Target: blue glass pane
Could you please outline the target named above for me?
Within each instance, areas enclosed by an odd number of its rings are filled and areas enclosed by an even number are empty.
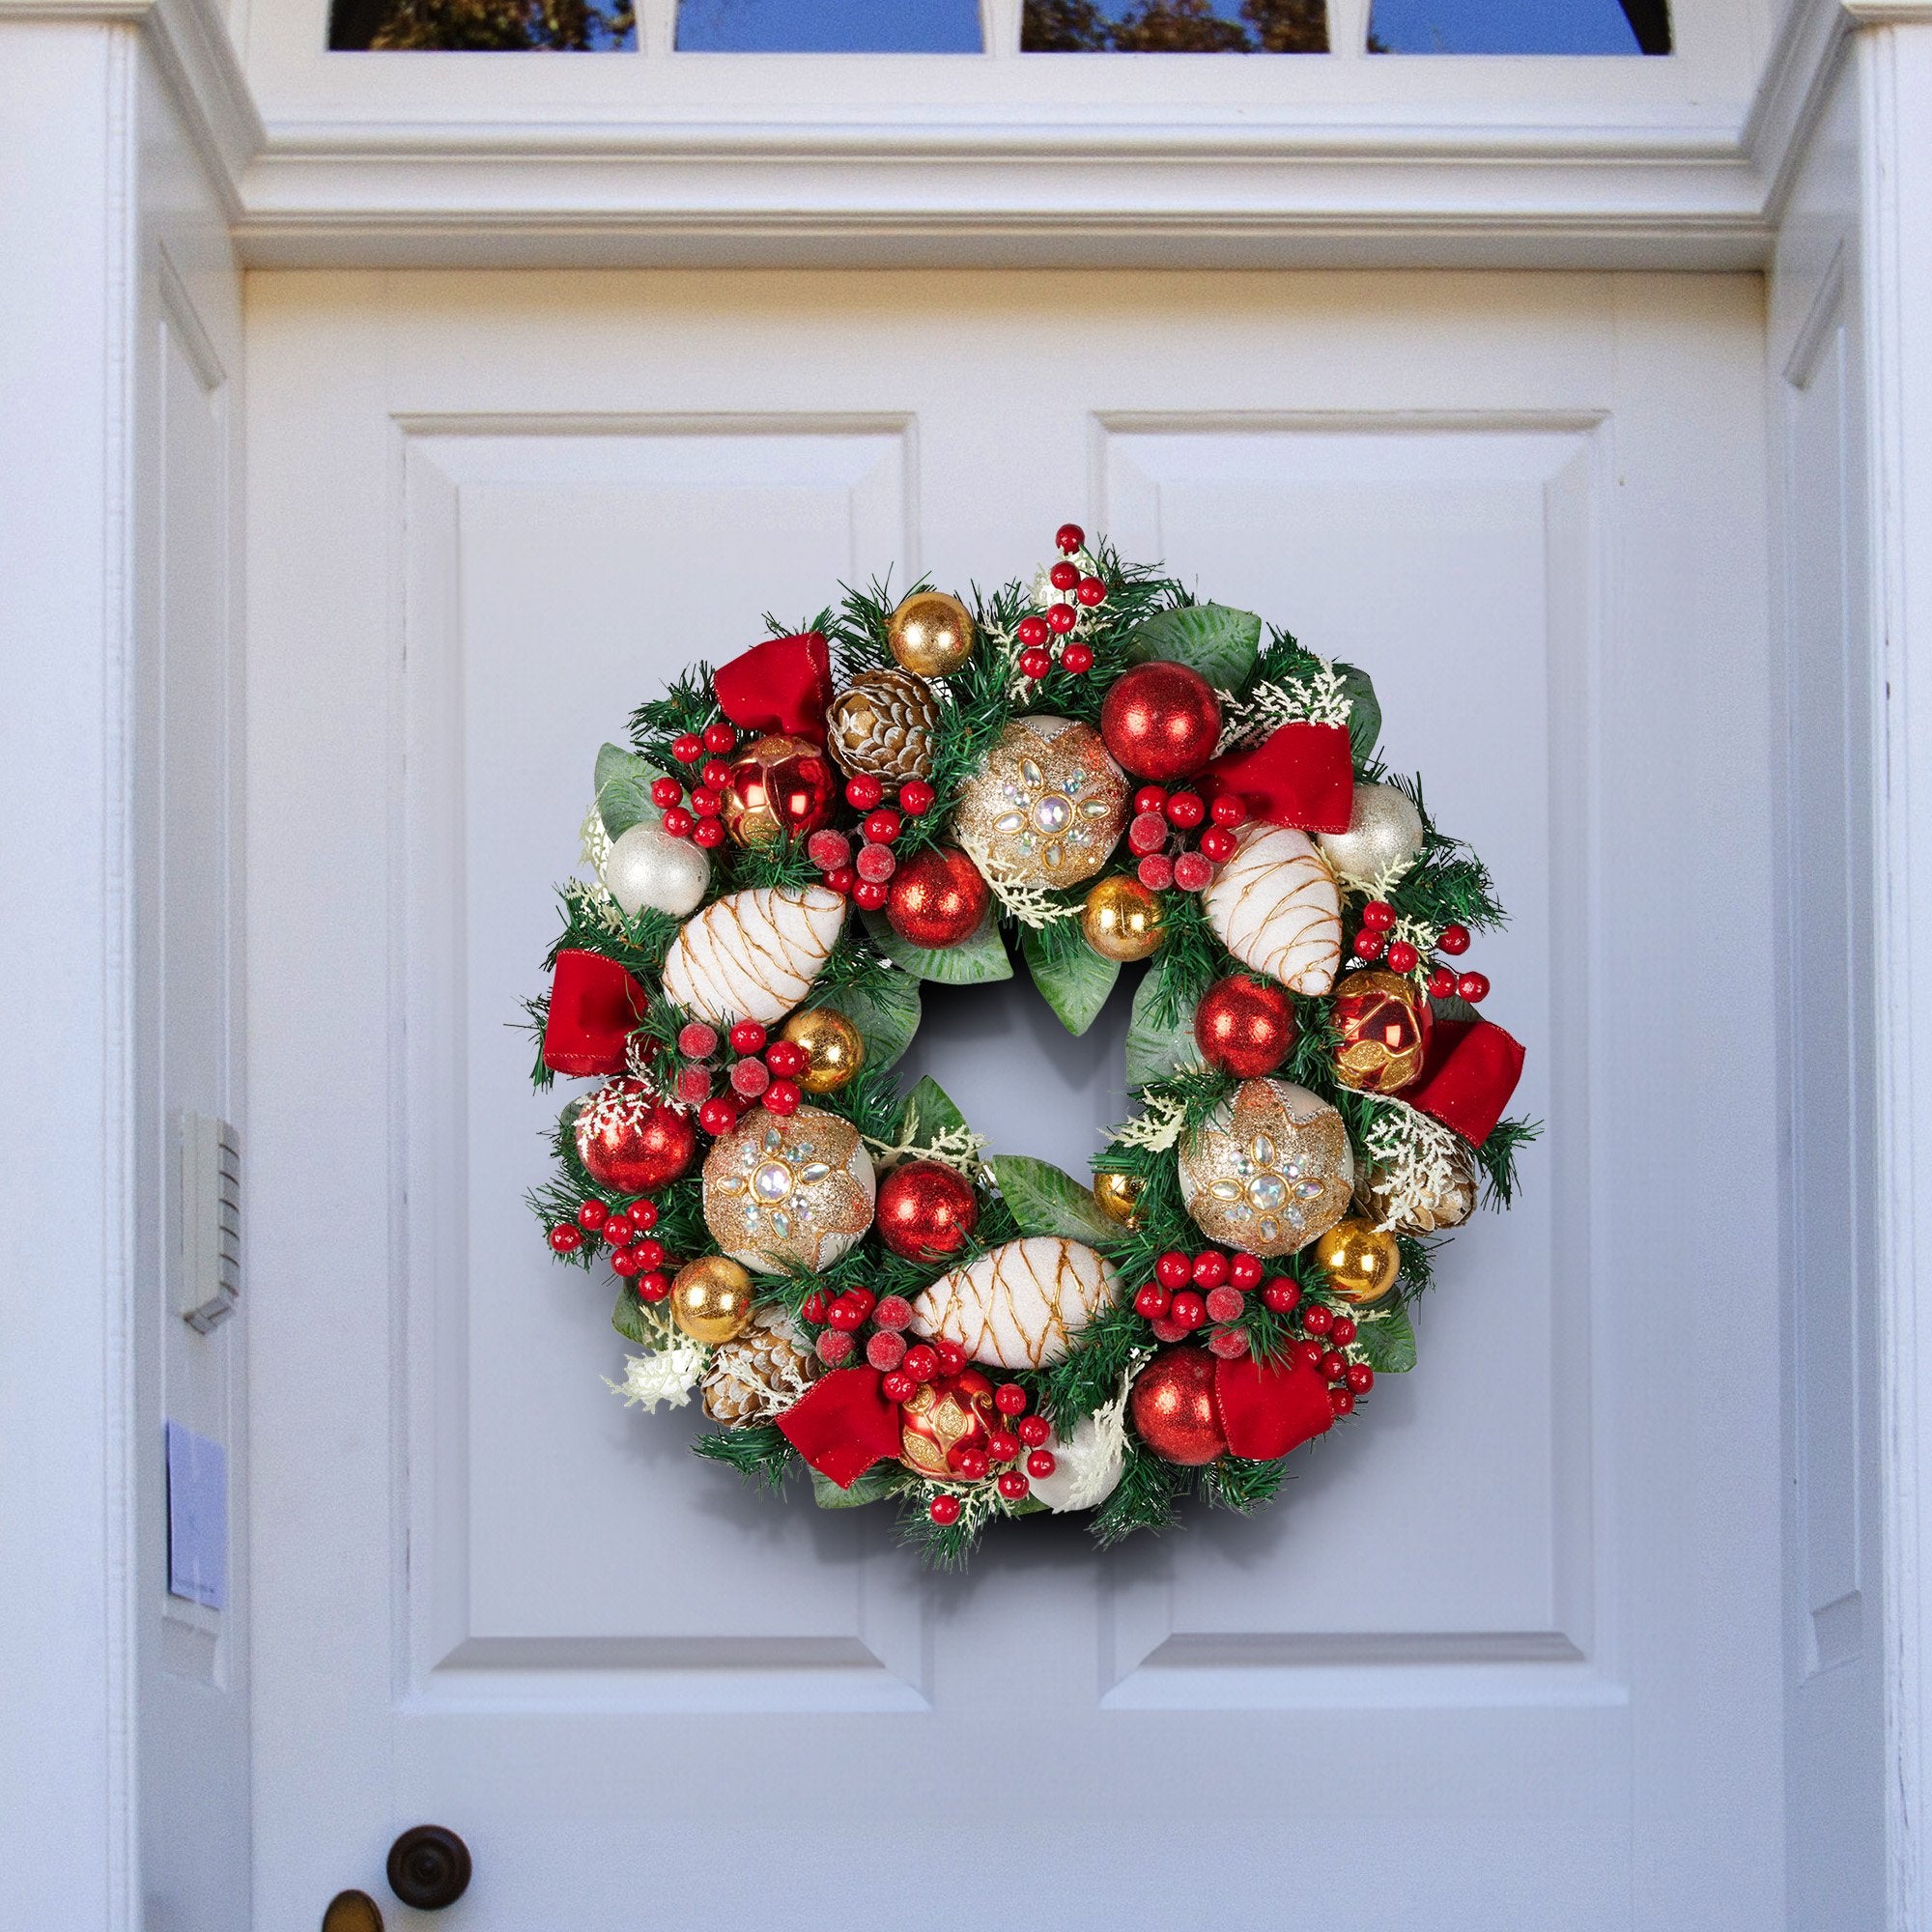
[[[977,53],[982,50],[979,0],[679,0],[675,44],[678,52]]]
[[[1223,53],[1320,53],[1327,50],[1325,0],[1024,0],[1021,43],[1023,52]]]
[[[331,51],[625,51],[636,47],[636,14],[633,0],[335,0],[331,8],[328,44]]]
[[[1630,55],[1670,51],[1666,0],[1375,0],[1370,30],[1371,52],[1434,54]]]

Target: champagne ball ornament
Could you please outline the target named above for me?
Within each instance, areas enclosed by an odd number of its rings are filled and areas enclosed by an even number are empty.
[[[713,1255],[696,1260],[682,1266],[673,1278],[669,1302],[671,1317],[678,1328],[692,1340],[707,1347],[727,1343],[742,1332],[753,1320],[753,1285],[748,1271],[735,1261]]]
[[[1346,833],[1317,835],[1317,846],[1341,877],[1361,888],[1375,888],[1405,870],[1421,854],[1425,834],[1420,812],[1406,795],[1393,784],[1357,782],[1354,786],[1350,827]]]
[[[580,1108],[574,1123],[576,1145],[582,1166],[598,1185],[619,1194],[642,1194],[656,1191],[686,1173],[696,1153],[697,1136],[691,1118],[658,1102],[636,1077],[617,1076],[606,1081]]]
[[[828,747],[835,761],[849,774],[869,776],[895,782],[931,778],[934,743],[941,717],[939,706],[924,680],[904,670],[882,669],[862,674],[835,698],[827,714]]]
[[[1124,671],[1109,690],[1101,709],[1101,734],[1111,754],[1131,774],[1162,783],[1198,771],[1212,756],[1221,729],[1221,705],[1211,686],[1192,668],[1157,659]]]
[[[1354,1305],[1378,1301],[1394,1288],[1400,1268],[1400,1252],[1395,1236],[1361,1218],[1350,1217],[1335,1224],[1317,1239],[1312,1255],[1332,1292]]]
[[[926,950],[940,950],[962,943],[979,929],[990,901],[990,889],[970,857],[956,847],[930,846],[897,867],[891,881],[884,911],[892,929],[909,944]]]
[[[962,1452],[985,1454],[987,1444],[1001,1426],[991,1380],[981,1372],[970,1368],[950,1376],[937,1376],[921,1384],[901,1407],[901,1452],[904,1463],[919,1473],[939,1480],[959,1481],[962,1474],[956,1460]]]
[[[682,919],[700,905],[710,883],[711,866],[706,852],[690,838],[676,838],[666,832],[657,818],[634,824],[612,842],[600,867],[603,883],[628,918],[647,907]]]
[[[806,1067],[795,1077],[807,1094],[823,1094],[840,1091],[855,1078],[866,1061],[865,1041],[859,1028],[843,1013],[830,1008],[815,1008],[792,1014],[780,1029],[779,1037],[799,1047],[806,1055]]]
[[[900,602],[889,619],[887,642],[895,659],[903,669],[923,679],[947,676],[962,668],[973,653],[977,631],[970,611],[956,596],[930,589],[913,592]]]
[[[1414,1083],[1423,1070],[1433,1021],[1433,1009],[1411,979],[1382,970],[1363,970],[1345,975],[1336,989],[1330,1013],[1340,1040],[1335,1055],[1335,1077],[1343,1085],[1364,1093],[1394,1094]]]
[[[1088,893],[1080,917],[1083,936],[1093,951],[1104,958],[1123,963],[1145,959],[1157,951],[1165,939],[1160,897],[1130,875],[1115,874],[1098,881]]]
[[[723,803],[723,816],[727,833],[738,844],[753,847],[775,844],[787,838],[802,838],[829,824],[838,804],[838,781],[830,762],[818,747],[803,737],[770,733],[756,739],[731,759]]]
[[[962,785],[952,822],[954,836],[991,867],[1020,883],[1065,889],[1092,877],[1106,863],[1125,825],[1128,797],[1127,782],[1093,727],[1049,714],[1031,714],[1007,724],[977,773]]]
[[[1194,1025],[1195,1042],[1209,1066],[1242,1079],[1259,1079],[1277,1070],[1293,1049],[1299,1032],[1292,998],[1280,985],[1232,974],[1209,986],[1197,1007]]]
[[[915,1262],[942,1261],[962,1251],[980,1221],[979,1198],[970,1180],[955,1169],[938,1160],[920,1158],[892,1169],[879,1183],[874,1222],[883,1244],[894,1254]]]
[[[1129,1408],[1134,1429],[1148,1448],[1164,1461],[1191,1467],[1215,1462],[1227,1449],[1215,1401],[1215,1358],[1206,1350],[1192,1345],[1170,1348],[1155,1355],[1133,1381]]]
[[[1145,1221],[1139,1206],[1145,1183],[1137,1177],[1111,1171],[1103,1171],[1094,1174],[1093,1192],[1103,1212],[1129,1232],[1138,1231]]]

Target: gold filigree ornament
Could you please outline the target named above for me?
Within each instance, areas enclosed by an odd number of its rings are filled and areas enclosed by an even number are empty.
[[[792,1265],[820,1270],[843,1256],[871,1225],[875,1196],[874,1166],[855,1126],[822,1109],[803,1106],[786,1118],[758,1107],[715,1143],[702,1170],[702,1206],[707,1227],[724,1251],[755,1271],[776,1272]]]
[[[1003,730],[979,772],[963,784],[953,820],[954,835],[965,849],[1017,882],[1066,889],[1095,874],[1106,862],[1125,826],[1128,783],[1093,727],[1055,716],[1032,715],[1012,722]]]
[[[1187,1212],[1208,1238],[1265,1258],[1297,1251],[1331,1227],[1349,1210],[1355,1170],[1346,1126],[1337,1111],[1307,1089],[1280,1080],[1249,1080],[1201,1127],[1181,1141],[1178,1171]]]

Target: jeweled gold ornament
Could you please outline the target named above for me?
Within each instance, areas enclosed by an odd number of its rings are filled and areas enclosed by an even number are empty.
[[[1358,1173],[1355,1198],[1358,1208],[1373,1224],[1396,1235],[1425,1235],[1458,1228],[1469,1219],[1478,1204],[1479,1185],[1474,1157],[1464,1144],[1458,1142],[1446,1158],[1443,1171],[1397,1188],[1394,1169],[1388,1162],[1370,1162]]]
[[[677,1326],[694,1341],[708,1347],[729,1342],[744,1330],[753,1318],[753,1284],[745,1267],[725,1257],[709,1255],[684,1264],[673,1278],[669,1301],[671,1316]]]
[[[790,1264],[817,1270],[828,1266],[848,1251],[871,1224],[875,1194],[874,1165],[855,1126],[839,1117],[814,1107],[803,1106],[784,1118],[756,1107],[715,1142],[702,1169],[702,1209],[707,1227],[724,1253],[761,1272],[775,1272]]]
[[[1009,1241],[933,1281],[914,1301],[913,1332],[957,1342],[973,1359],[1009,1369],[1046,1367],[1066,1357],[1069,1342],[1115,1294],[1120,1277],[1110,1263],[1094,1250],[1068,1238],[1038,1236]]]
[[[913,592],[896,606],[888,624],[888,644],[895,661],[907,671],[923,678],[946,676],[960,668],[972,655],[977,633],[971,613],[959,599],[948,593],[928,589]]]
[[[1128,782],[1093,727],[1058,717],[1031,715],[1008,724],[979,772],[963,784],[952,821],[954,836],[975,858],[1020,883],[1067,888],[1093,876],[1106,863],[1125,824]]]
[[[1336,1110],[1300,1085],[1272,1079],[1244,1081],[1235,1095],[1179,1144],[1179,1175],[1187,1213],[1209,1238],[1266,1258],[1295,1251],[1321,1236],[1348,1211],[1355,1169],[1345,1123]]]
[[[1139,1205],[1145,1184],[1138,1177],[1101,1170],[1094,1175],[1093,1189],[1096,1202],[1108,1216],[1129,1231],[1137,1231],[1145,1222]]]
[[[726,895],[685,924],[668,949],[662,976],[664,991],[674,1003],[717,1025],[744,1018],[770,1025],[791,1011],[807,994],[843,928],[849,906],[843,895],[819,885],[800,889],[752,888]]]
[[[1378,1300],[1394,1287],[1400,1267],[1400,1254],[1395,1236],[1378,1229],[1365,1219],[1353,1217],[1341,1220],[1318,1238],[1312,1257],[1324,1275],[1330,1290],[1352,1304],[1365,1304]]]
[[[1331,1011],[1338,1037],[1335,1059],[1336,1079],[1349,1088],[1366,1093],[1394,1094],[1412,1084],[1422,1072],[1433,1022],[1432,1009],[1412,979],[1373,968],[1350,973],[1337,984]]]
[[[1318,997],[1329,991],[1341,959],[1340,897],[1334,877],[1302,831],[1253,822],[1236,832],[1236,849],[1203,895],[1203,909],[1210,929],[1240,964],[1278,980],[1292,992]]]
[[[732,757],[721,810],[727,833],[738,844],[753,847],[775,844],[787,838],[802,838],[829,823],[838,802],[838,781],[830,761],[811,740],[789,734],[767,734],[756,738]]]
[[[1081,930],[1089,946],[1102,957],[1122,963],[1146,959],[1158,950],[1165,938],[1159,895],[1127,874],[1113,874],[1096,882],[1089,891],[1081,912]]]
[[[857,1026],[843,1013],[829,1008],[815,1008],[792,1014],[781,1029],[781,1037],[803,1048],[807,1056],[806,1069],[796,1078],[807,1093],[821,1094],[838,1091],[850,1083],[865,1063],[865,1041]]]
[[[1378,888],[1406,868],[1420,853],[1424,840],[1423,823],[1415,805],[1395,785],[1358,782],[1354,787],[1350,828],[1345,833],[1317,835],[1319,849],[1344,879],[1366,888]]]
[[[754,1309],[752,1320],[738,1335],[718,1347],[702,1378],[702,1404],[710,1418],[727,1427],[745,1427],[772,1418],[792,1405],[810,1383],[812,1359],[808,1343],[790,1315],[780,1306],[769,1304]]]
[[[881,669],[863,673],[836,696],[827,714],[828,748],[837,763],[848,773],[868,775],[892,781],[929,778],[933,766],[934,741],[940,720],[940,708],[925,681],[904,670]]]

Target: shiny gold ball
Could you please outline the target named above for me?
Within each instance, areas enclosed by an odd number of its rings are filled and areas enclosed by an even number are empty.
[[[1091,948],[1103,957],[1123,963],[1147,958],[1159,949],[1165,938],[1158,895],[1128,875],[1117,874],[1102,878],[1089,891],[1080,916],[1083,934]]]
[[[974,620],[962,602],[951,594],[927,589],[914,592],[898,604],[888,626],[888,644],[895,661],[906,670],[926,678],[948,675],[961,668],[973,653],[976,636]]]
[[[806,1092],[818,1095],[838,1091],[849,1084],[865,1063],[865,1042],[857,1026],[843,1013],[828,1007],[795,1012],[781,1028],[781,1037],[804,1049],[808,1065],[797,1080]]]
[[[707,1256],[684,1264],[673,1278],[669,1304],[673,1321],[693,1342],[715,1347],[735,1338],[750,1324],[753,1315],[753,1287],[750,1274],[740,1264],[724,1256]]]
[[[1394,1287],[1399,1269],[1400,1257],[1395,1236],[1378,1230],[1367,1220],[1350,1217],[1339,1221],[1317,1240],[1312,1254],[1332,1291],[1353,1304],[1364,1304],[1378,1300]]]
[[[1094,1196],[1103,1212],[1125,1229],[1135,1231],[1143,1225],[1144,1218],[1138,1207],[1145,1183],[1137,1177],[1112,1172],[1102,1171],[1094,1174],[1093,1187]]]

